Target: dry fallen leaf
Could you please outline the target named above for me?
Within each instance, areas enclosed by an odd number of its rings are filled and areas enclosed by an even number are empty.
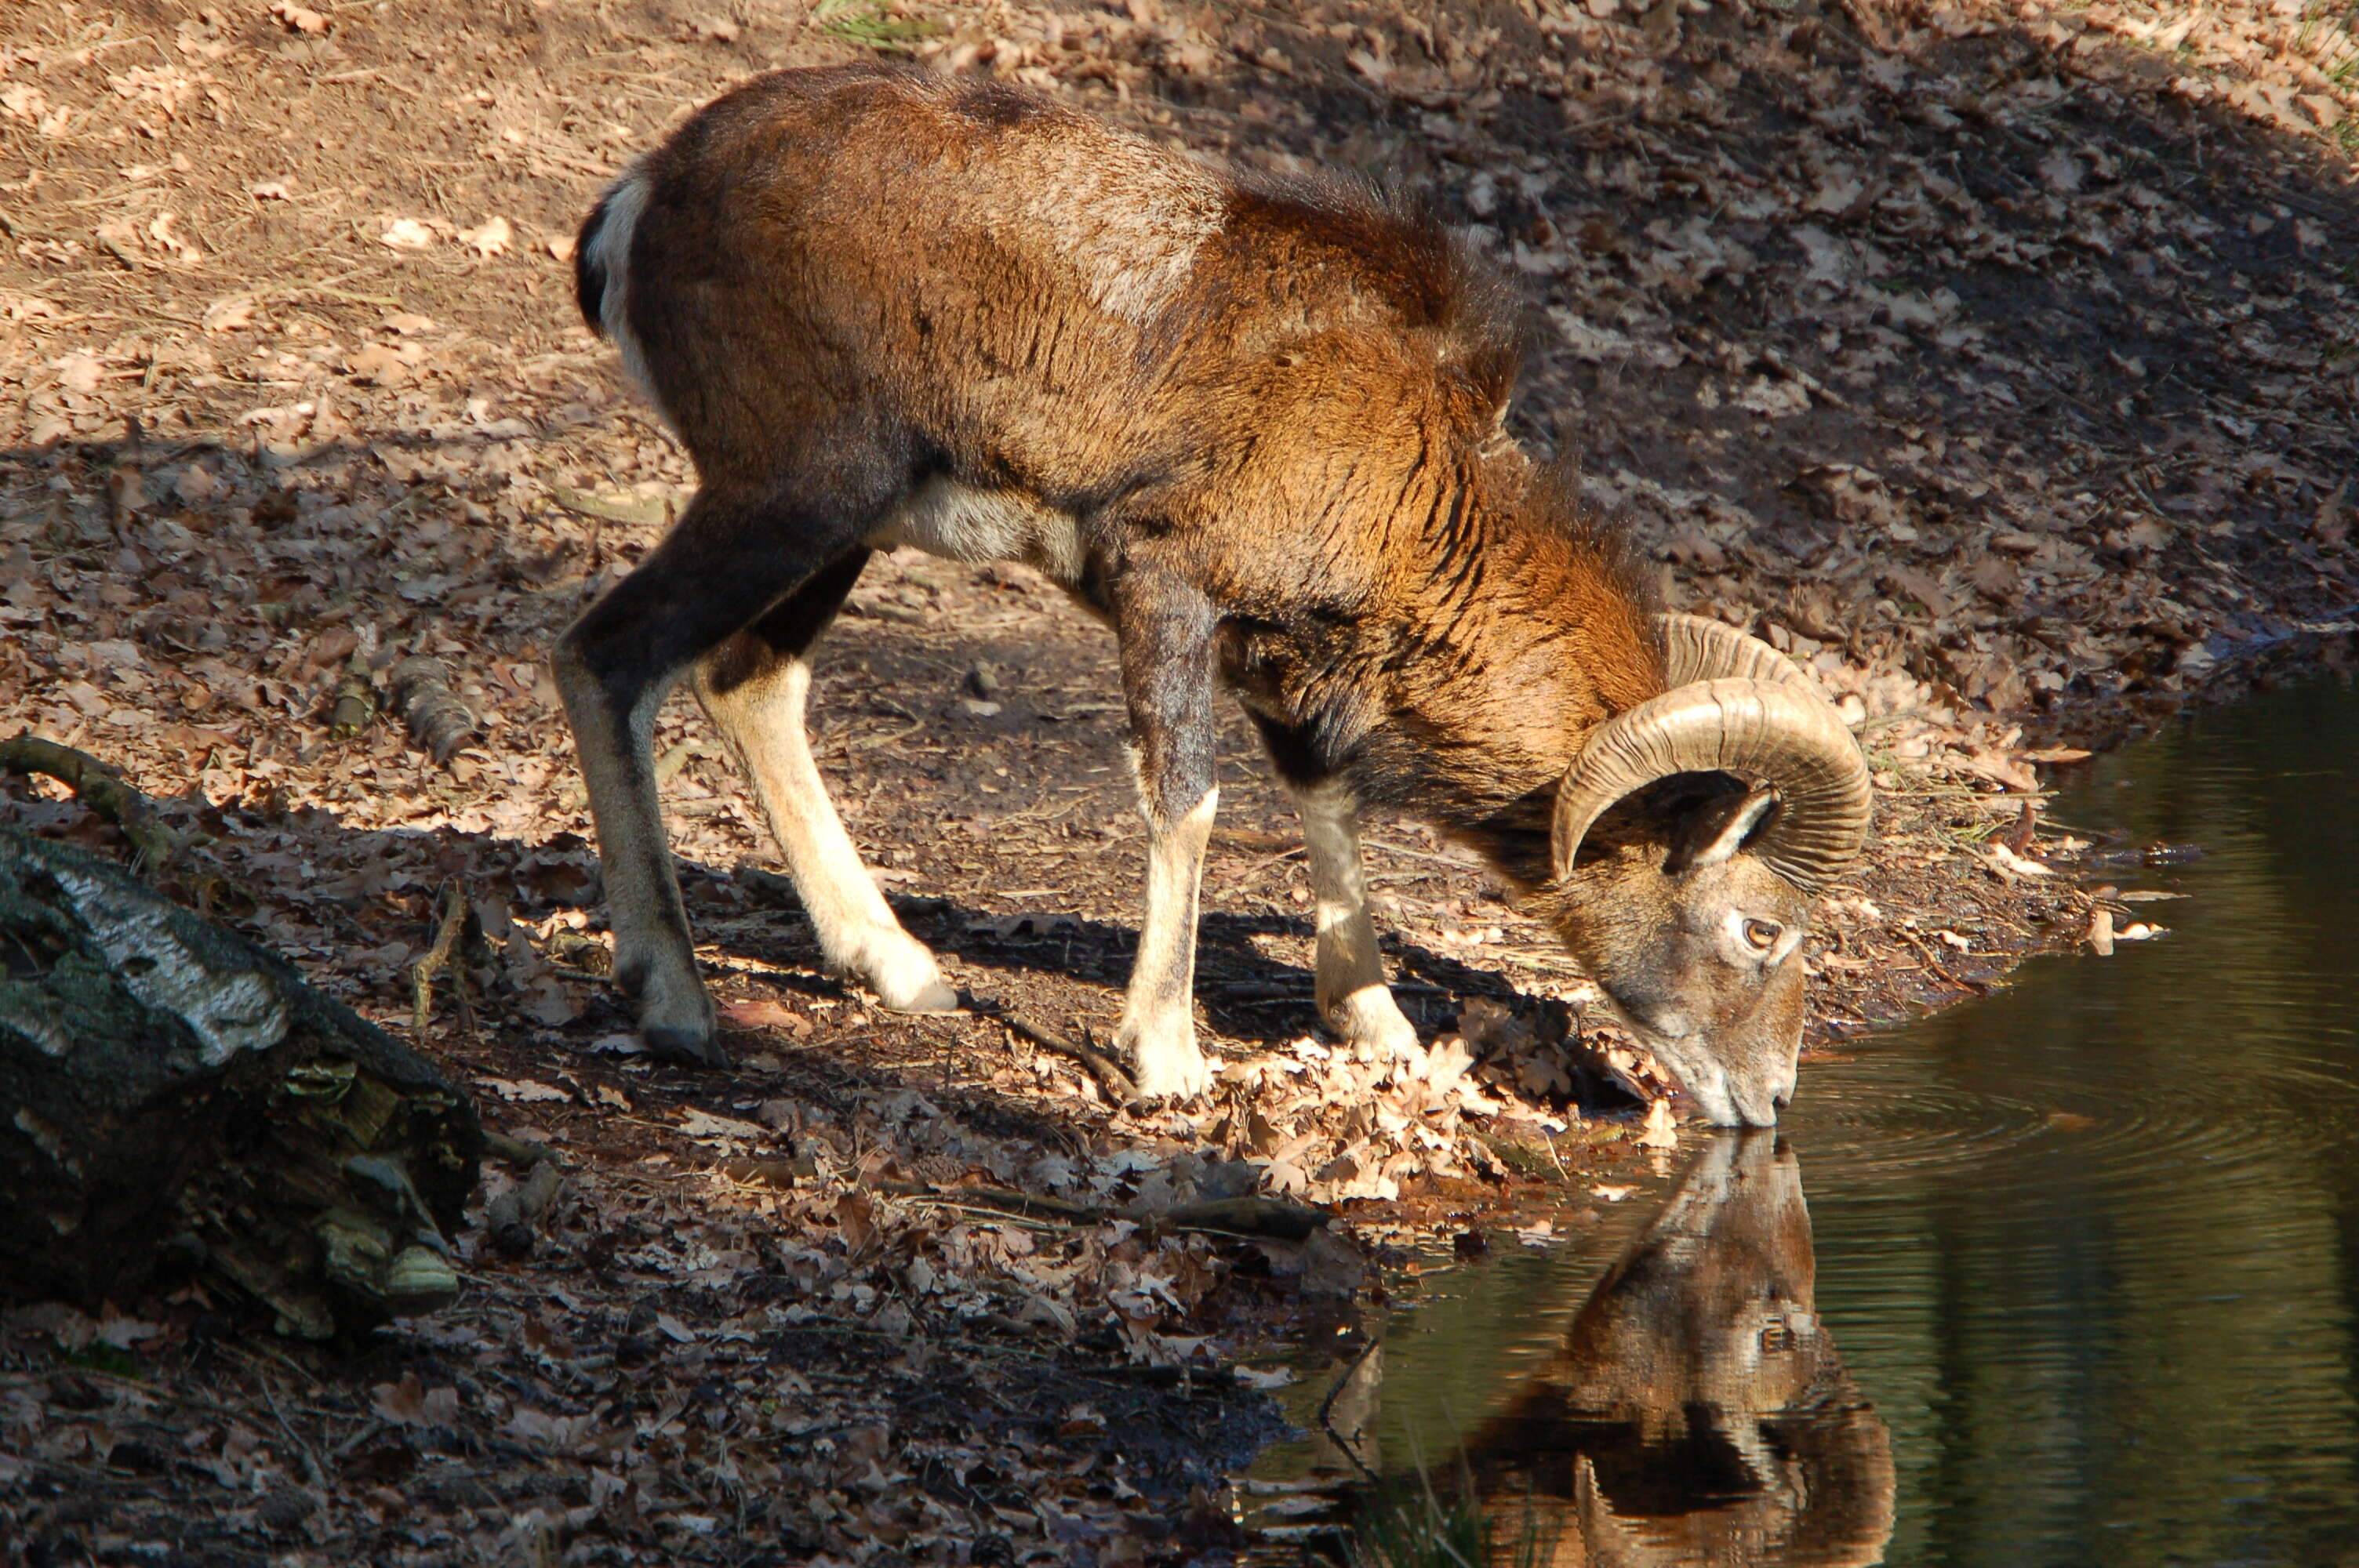
[[[722,1005],[719,1012],[734,1027],[749,1030],[782,1028],[798,1036],[808,1035],[813,1027],[810,1020],[770,997],[731,1000]]]
[[[202,330],[209,332],[227,332],[245,329],[252,325],[258,306],[255,298],[250,295],[240,294],[225,297],[213,302],[206,308],[201,319]]]
[[[323,36],[331,30],[332,24],[329,18],[320,13],[287,0],[275,0],[269,8],[271,16],[280,21],[288,30],[310,36]]]
[[[2330,547],[2342,546],[2348,536],[2350,524],[2350,511],[2345,499],[2351,486],[2347,478],[2321,501],[2310,530],[2311,535],[2320,544]]]
[[[495,257],[508,253],[513,240],[513,232],[506,218],[495,215],[474,229],[461,231],[457,238],[463,243],[484,257]]]
[[[1984,846],[1985,856],[1995,866],[2009,875],[2027,877],[2048,877],[2055,874],[2052,868],[2017,853],[2003,843],[1992,842]]]
[[[1668,1099],[1657,1099],[1650,1104],[1643,1129],[1637,1141],[1641,1146],[1657,1149],[1677,1148],[1679,1141],[1677,1121]]]
[[[53,368],[57,371],[60,385],[67,391],[85,395],[96,392],[103,373],[103,366],[95,356],[86,353],[74,353],[53,362]]]
[[[436,243],[436,236],[429,227],[414,219],[404,218],[394,221],[379,237],[379,243],[395,249],[421,249],[429,247]]]
[[[455,1422],[459,1413],[459,1397],[453,1387],[425,1390],[416,1371],[406,1372],[397,1382],[376,1385],[371,1389],[372,1407],[380,1419],[396,1425],[448,1425]]]
[[[565,1102],[572,1098],[564,1089],[533,1080],[511,1080],[491,1076],[477,1076],[473,1081],[480,1086],[490,1089],[501,1098],[513,1102],[555,1101]]]

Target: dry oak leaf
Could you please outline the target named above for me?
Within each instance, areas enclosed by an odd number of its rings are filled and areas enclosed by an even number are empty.
[[[51,362],[58,373],[60,386],[66,391],[84,395],[95,392],[103,374],[103,366],[95,356],[86,353],[73,353]]]
[[[2349,535],[2352,512],[2345,500],[2350,489],[2350,481],[2344,480],[2322,501],[2310,530],[2311,535],[2322,545],[2333,546],[2342,545]]]
[[[379,243],[394,249],[425,249],[436,243],[436,236],[430,229],[415,219],[402,218],[393,222],[379,237]]]
[[[347,373],[361,381],[385,387],[399,386],[410,379],[411,367],[397,350],[381,344],[368,344],[348,356],[344,367]]]
[[[371,1389],[373,1409],[380,1418],[394,1425],[446,1425],[454,1423],[460,1411],[457,1390],[446,1387],[426,1391],[415,1371],[406,1373],[399,1382],[376,1385]]]
[[[495,215],[474,229],[461,231],[458,237],[461,242],[482,256],[494,257],[506,254],[511,247],[514,237],[513,230],[505,218]]]
[[[1641,1146],[1658,1149],[1676,1148],[1679,1141],[1676,1120],[1668,1099],[1658,1099],[1651,1104],[1638,1141]]]
[[[511,1080],[495,1076],[478,1075],[473,1081],[478,1085],[491,1090],[504,1099],[513,1102],[568,1101],[572,1098],[566,1090],[534,1080]]]
[[[308,36],[323,36],[331,30],[332,24],[329,18],[320,13],[285,0],[277,0],[269,6],[269,14],[289,30]]]
[[[742,1029],[784,1028],[798,1036],[808,1035],[813,1026],[808,1019],[772,999],[756,998],[727,1002],[720,1011],[733,1024]]]
[[[204,331],[219,333],[242,330],[251,326],[259,303],[252,295],[237,294],[218,299],[207,307],[201,319],[201,326]]]
[[[2004,843],[1991,842],[1984,847],[1987,857],[2004,876],[2045,878],[2055,874],[2052,868],[2017,853]]]

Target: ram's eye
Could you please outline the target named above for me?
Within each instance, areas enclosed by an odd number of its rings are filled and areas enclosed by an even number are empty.
[[[1774,923],[1756,919],[1747,919],[1744,924],[1743,929],[1745,939],[1755,951],[1765,954],[1773,949],[1782,934],[1782,927]]]

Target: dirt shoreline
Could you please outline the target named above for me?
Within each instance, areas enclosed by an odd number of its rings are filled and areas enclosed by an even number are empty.
[[[1236,1548],[1219,1477],[1271,1431],[1274,1352],[1313,1331],[1342,1343],[1406,1257],[1540,1211],[1575,1233],[1590,1191],[1650,1157],[1635,1115],[1579,1115],[1600,1059],[1560,1038],[1582,994],[1571,965],[1451,848],[1408,822],[1369,826],[1388,958],[1433,1062],[1359,1064],[1329,1050],[1308,1005],[1308,888],[1291,814],[1235,721],[1223,734],[1223,823],[1206,878],[1202,1014],[1229,1071],[1206,1111],[1136,1115],[1104,1105],[1084,1070],[985,1018],[895,1020],[827,977],[735,781],[689,704],[665,714],[658,742],[690,906],[742,1066],[726,1079],[650,1067],[604,985],[584,805],[540,660],[557,629],[650,545],[690,476],[571,310],[569,235],[600,182],[690,107],[755,70],[895,49],[1059,92],[1158,137],[1265,168],[1386,168],[1426,189],[1525,289],[1533,335],[1516,433],[1571,455],[1662,567],[1670,602],[1745,624],[1795,654],[1859,724],[1879,781],[1876,839],[1822,913],[1810,1047],[1983,991],[2028,953],[2086,942],[2112,866],[2036,816],[2044,763],[2324,649],[2359,596],[2348,539],[2359,505],[2359,45],[2241,0],[2198,16],[2147,5],[1446,4],[852,5],[818,23],[795,5],[200,6],[23,7],[0,34],[0,731],[34,730],[114,763],[196,839],[178,884],[407,1038],[410,979],[446,886],[463,890],[486,938],[419,1043],[480,1091],[492,1126],[558,1151],[569,1180],[531,1258],[505,1259],[475,1230],[462,1305],[348,1348],[272,1341],[249,1306],[196,1290],[89,1316],[37,1305],[0,1318],[0,1532],[21,1562],[1181,1562]],[[1030,574],[896,557],[874,568],[823,648],[813,711],[824,765],[882,882],[967,990],[1061,1035],[1107,1029],[1127,967],[1142,862],[1104,633]],[[384,706],[400,659],[443,658],[476,731],[439,764]],[[1256,1187],[1334,1208],[1339,1224],[1306,1241],[1174,1228],[1175,1209]],[[1,782],[0,817],[111,849],[113,832],[44,786]]]

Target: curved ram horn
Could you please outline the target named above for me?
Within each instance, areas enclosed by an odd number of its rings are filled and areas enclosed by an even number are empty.
[[[1815,892],[1859,852],[1870,822],[1871,784],[1864,760],[1840,715],[1799,678],[1738,676],[1689,681],[1618,715],[1595,730],[1560,784],[1551,837],[1558,876],[1569,873],[1586,833],[1612,805],[1647,784],[1683,772],[1721,772],[1768,783],[1782,805],[1750,850],[1772,870],[1806,892]],[[1799,677],[1799,672],[1763,644],[1756,644]],[[1677,658],[1680,629],[1669,628]],[[1749,650],[1734,651],[1750,662]]]
[[[1816,691],[1800,667],[1768,643],[1718,621],[1686,613],[1662,612],[1652,617],[1665,644],[1667,686],[1672,688],[1700,681],[1724,678],[1751,678],[1796,685],[1806,690]]]

